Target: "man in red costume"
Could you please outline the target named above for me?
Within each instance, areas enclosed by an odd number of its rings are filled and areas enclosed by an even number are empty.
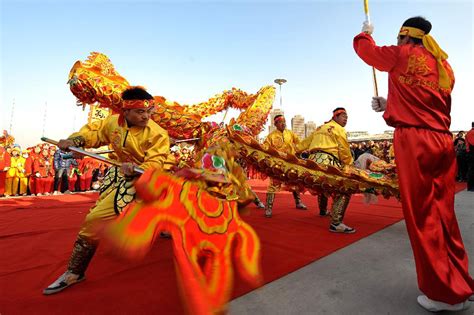
[[[39,157],[34,161],[33,168],[33,173],[36,178],[35,188],[36,190],[37,196],[45,195],[49,195],[52,191],[53,179],[54,174],[53,165],[53,159],[50,155],[49,146],[43,145],[41,153]]]
[[[31,161],[30,159],[31,167],[31,173],[29,183],[30,194],[35,195],[39,193],[39,184],[38,186],[39,178],[36,173],[37,172],[38,172],[37,168],[38,164],[37,160],[39,160],[41,156],[42,148],[43,147],[39,144],[33,148],[33,150],[30,155]]]
[[[394,148],[403,210],[416,264],[419,288],[425,294],[418,297],[417,302],[428,311],[456,311],[469,307],[468,299],[473,294],[474,282],[468,272],[468,257],[464,247],[454,211],[455,178],[456,168],[455,157],[450,130],[451,91],[454,84],[454,73],[447,61],[447,55],[429,34],[432,23],[421,17],[414,17],[405,21],[399,32],[397,46],[377,46],[371,36],[373,26],[365,22],[361,33],[354,38],[354,49],[362,60],[381,71],[389,72],[388,98],[374,97],[372,104],[374,111],[385,111],[383,116],[388,125],[395,128],[394,139]]]
[[[4,195],[5,194],[6,174],[10,166],[11,157],[4,147],[0,146],[0,197]]]

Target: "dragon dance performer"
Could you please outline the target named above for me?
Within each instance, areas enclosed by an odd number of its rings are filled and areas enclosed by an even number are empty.
[[[114,158],[122,163],[121,167],[111,167],[104,179],[104,183],[100,190],[100,196],[96,204],[91,209],[80,229],[77,239],[74,244],[73,251],[66,272],[42,292],[46,295],[53,294],[85,279],[85,272],[95,252],[99,242],[101,230],[105,223],[115,219],[122,211],[135,197],[135,189],[133,184],[135,179],[134,167],[138,166],[145,170],[151,168],[159,170],[169,167],[170,143],[168,133],[154,122],[150,118],[154,108],[154,101],[152,96],[141,87],[131,87],[122,93],[123,106],[120,115],[112,115],[103,120],[82,127],[79,132],[72,134],[68,139],[59,141],[58,145],[60,149],[65,150],[71,146],[91,148],[95,148],[106,145],[111,145],[114,151]]]
[[[313,133],[301,142],[297,147],[299,151],[308,151],[310,159],[320,164],[341,168],[345,165],[350,165],[354,162],[344,126],[346,126],[348,117],[346,110],[341,107],[337,107],[333,112],[332,119],[316,129]],[[337,194],[334,197],[331,213],[331,221],[329,229],[331,232],[342,233],[354,233],[355,229],[344,224],[343,219],[350,200],[350,194]],[[324,194],[318,194],[318,202],[321,216],[328,215],[327,205],[328,203],[328,197]]]
[[[466,300],[473,294],[474,282],[469,274],[467,254],[464,247],[454,210],[455,176],[456,169],[455,156],[450,129],[451,92],[454,85],[454,73],[446,60],[448,56],[438,45],[429,33],[432,27],[431,23],[422,17],[413,17],[404,22],[398,34],[397,46],[377,46],[372,37],[373,26],[365,22],[361,33],[354,38],[354,49],[362,60],[381,71],[389,72],[388,100],[375,96],[371,105],[376,112],[384,111],[383,117],[389,126],[395,127],[394,140],[394,149],[403,211],[409,236],[414,254],[419,288],[425,294],[419,296],[417,300],[420,305],[429,311],[454,311],[466,308],[470,304]]]
[[[295,155],[296,150],[296,146],[301,140],[290,130],[286,129],[286,121],[283,115],[276,115],[274,118],[274,122],[276,129],[267,136],[264,142],[264,146],[273,148],[277,151]],[[280,190],[283,183],[274,179],[270,179],[269,185],[267,189],[265,213],[265,217],[270,218],[272,217],[272,210],[276,192]],[[292,192],[297,209],[306,210],[307,208],[302,202],[298,191],[294,190]]]

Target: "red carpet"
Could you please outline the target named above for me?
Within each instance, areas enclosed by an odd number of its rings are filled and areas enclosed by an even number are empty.
[[[108,254],[105,247],[100,248],[89,268],[86,281],[57,295],[44,297],[40,292],[64,271],[80,224],[96,198],[97,194],[78,194],[61,196],[12,199],[0,199],[0,251],[1,255],[0,276],[0,311],[1,315],[18,314],[106,314],[110,313],[125,314],[179,314],[183,311],[177,287],[171,249],[171,241],[159,239],[151,253],[143,261],[130,263]],[[368,206],[362,203],[362,196],[354,196],[348,209],[345,222],[357,229],[357,233],[350,235],[333,234],[328,232],[328,218],[321,218],[316,215],[316,198],[305,194],[302,198],[310,210],[304,211],[294,209],[293,197],[287,193],[281,193],[276,197],[273,219],[263,218],[263,211],[250,206],[250,214],[243,218],[255,228],[262,242],[263,269],[265,282],[270,282],[401,220],[402,216],[400,205],[397,201],[380,199],[378,204]],[[251,290],[245,283],[237,279],[233,296],[237,297]],[[264,202],[265,182],[253,181],[253,186]],[[465,184],[458,184],[457,191],[465,189]]]

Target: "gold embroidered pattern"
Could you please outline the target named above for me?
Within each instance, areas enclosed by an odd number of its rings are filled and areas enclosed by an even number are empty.
[[[408,63],[406,71],[407,74],[419,75],[424,76],[428,74],[431,70],[431,68],[427,66],[426,60],[427,62],[426,56],[421,55],[423,56],[410,55],[408,61]]]
[[[415,78],[411,76],[406,76],[400,75],[398,79],[398,81],[402,84],[404,84],[412,86],[420,86],[427,87],[436,91],[439,91],[440,89],[438,82],[435,82],[418,78]]]
[[[106,190],[111,189],[116,189],[114,206],[114,210],[117,214],[121,213],[128,204],[135,199],[135,189],[133,185],[134,181],[130,179],[123,176],[119,171],[119,167],[110,167],[107,173],[104,178],[102,185],[100,189],[100,194],[103,194]]]

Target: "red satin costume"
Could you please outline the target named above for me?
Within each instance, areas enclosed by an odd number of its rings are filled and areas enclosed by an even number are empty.
[[[383,116],[388,125],[395,128],[394,145],[402,204],[405,220],[415,259],[419,288],[430,299],[451,304],[463,302],[474,292],[474,282],[468,272],[468,257],[464,247],[454,210],[456,160],[450,131],[451,89],[440,89],[439,84],[439,74],[436,61],[432,54],[421,45],[377,46],[370,35],[362,33],[354,37],[354,49],[362,60],[379,70],[389,73],[389,80],[387,106]],[[454,85],[454,75],[448,63],[444,60],[444,66]]]
[[[4,195],[5,192],[6,174],[7,171],[4,171],[4,169],[10,167],[10,163],[11,158],[9,153],[6,151],[4,147],[0,147],[0,196]]]

